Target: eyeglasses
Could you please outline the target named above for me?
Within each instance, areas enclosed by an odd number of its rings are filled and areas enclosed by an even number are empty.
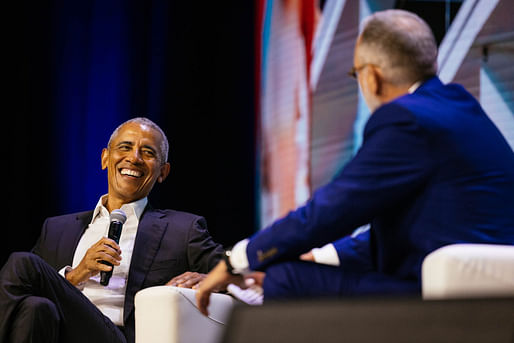
[[[375,65],[370,63],[366,63],[359,67],[353,66],[347,74],[351,77],[355,79],[357,79],[357,75],[359,71],[363,69],[367,66],[370,65]]]

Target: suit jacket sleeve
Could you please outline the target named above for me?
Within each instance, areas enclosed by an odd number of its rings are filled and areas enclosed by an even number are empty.
[[[208,273],[219,261],[223,253],[223,248],[218,244],[213,241],[207,229],[206,221],[202,216],[200,218],[194,221],[190,230],[189,233],[187,249],[187,257],[189,266],[189,270],[195,271],[203,273]]]
[[[347,236],[334,242],[333,244],[338,256],[340,264],[345,270],[364,272],[372,270],[373,266],[370,249],[371,248],[370,235],[370,231],[369,229],[354,236]]]
[[[422,187],[432,170],[432,159],[426,134],[413,115],[404,108],[394,104],[389,104],[382,107],[374,113],[366,125],[363,145],[352,161],[329,183],[317,190],[306,204],[253,236],[248,244],[247,251],[250,268],[254,270],[263,270],[267,266],[280,260],[296,259],[299,255],[315,247],[321,246],[349,234],[358,227],[371,222],[373,218],[387,211],[392,206],[407,199]]]

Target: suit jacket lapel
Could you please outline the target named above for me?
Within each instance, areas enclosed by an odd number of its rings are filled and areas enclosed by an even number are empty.
[[[166,224],[162,223],[158,220],[161,215],[150,208],[146,210],[143,214],[139,224],[132,256],[129,271],[124,307],[124,320],[125,322],[134,308],[134,297],[136,292],[140,290],[151,265],[158,250],[163,236],[166,230]]]
[[[75,220],[70,227],[63,231],[63,237],[60,239],[59,250],[61,252],[59,260],[60,260],[62,265],[72,265],[74,254],[79,241],[85,230],[90,222],[91,222],[93,211],[79,213],[75,218]]]

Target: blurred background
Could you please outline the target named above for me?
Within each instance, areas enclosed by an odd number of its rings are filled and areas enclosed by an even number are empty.
[[[56,0],[38,1],[21,0],[4,8],[3,50],[5,69],[3,127],[5,165],[7,169],[2,247],[2,265],[11,251],[29,250],[35,244],[45,217],[92,209],[101,195],[107,193],[106,172],[101,170],[100,155],[116,125],[135,116],[146,116],[159,124],[167,134],[170,144],[171,173],[165,183],[157,185],[149,197],[153,207],[187,211],[204,216],[214,239],[227,247],[250,235],[304,202],[315,189],[330,180],[358,150],[362,140],[362,131],[369,114],[358,93],[357,83],[345,75],[353,63],[353,47],[362,19],[375,11],[388,8],[401,8],[417,13],[430,24],[440,48],[439,75],[443,81],[463,83],[482,104],[514,148],[514,68],[514,23],[509,16],[514,12],[514,4],[507,0],[412,0],[384,1],[362,0],[286,0],[208,1],[204,2],[151,0],[73,1]]]

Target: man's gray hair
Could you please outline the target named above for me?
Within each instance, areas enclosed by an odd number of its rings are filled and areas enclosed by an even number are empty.
[[[382,68],[385,78],[392,83],[400,85],[412,84],[417,81],[421,81],[435,75],[437,71],[437,45],[432,31],[426,22],[414,13],[402,10],[385,10],[374,14],[364,20],[362,31],[360,35],[359,49],[358,53],[362,63],[375,64]]]
[[[159,132],[162,138],[160,148],[160,152],[159,150],[160,155],[159,157],[162,164],[166,163],[168,161],[169,145],[168,139],[162,129],[155,123],[149,119],[145,117],[138,117],[128,120],[121,124],[114,130],[109,139],[107,147],[110,148],[113,140],[117,135],[122,127],[127,124],[132,123],[136,123],[142,125],[148,126],[155,130]]]

